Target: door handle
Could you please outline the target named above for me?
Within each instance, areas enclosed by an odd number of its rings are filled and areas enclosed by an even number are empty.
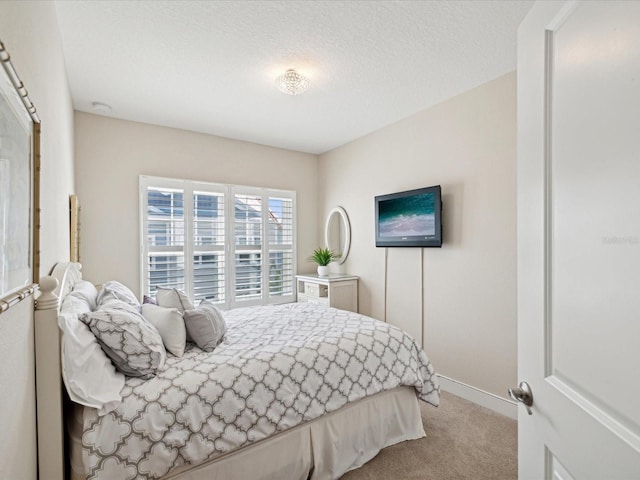
[[[527,382],[521,381],[518,388],[509,388],[508,391],[510,397],[515,401],[524,404],[528,414],[531,415],[533,410],[530,408],[533,404],[533,396],[531,388]]]

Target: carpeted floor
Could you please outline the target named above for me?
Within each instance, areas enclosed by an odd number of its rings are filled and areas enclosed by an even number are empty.
[[[420,402],[426,437],[421,439],[402,443],[384,449],[373,459],[362,467],[343,476],[341,480],[454,480],[470,479],[477,480],[517,480],[517,421],[443,391],[439,408]]]

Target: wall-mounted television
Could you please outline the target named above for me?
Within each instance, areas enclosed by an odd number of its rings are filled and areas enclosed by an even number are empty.
[[[376,247],[442,247],[442,229],[441,216],[442,210],[441,187],[437,185],[408,191],[394,193],[375,197],[375,217]]]

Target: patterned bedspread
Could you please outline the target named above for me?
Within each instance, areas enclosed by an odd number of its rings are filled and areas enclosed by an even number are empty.
[[[189,343],[183,358],[169,356],[165,366],[154,379],[128,378],[123,391],[123,402],[116,410],[100,418],[95,409],[86,409],[84,414],[83,461],[88,478],[111,479],[155,479],[184,464],[194,465],[323,415],[364,397],[400,386],[414,386],[419,398],[436,406],[439,402],[439,389],[433,368],[424,352],[411,337],[394,327],[362,315],[308,303],[298,303],[279,306],[244,308],[224,313],[229,329],[223,342],[211,353],[205,353]]]

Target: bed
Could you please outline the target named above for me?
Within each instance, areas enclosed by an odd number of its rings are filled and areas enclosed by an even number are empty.
[[[362,315],[308,303],[244,308],[223,313],[228,329],[222,342],[209,354],[190,343],[181,358],[170,355],[151,379],[126,377],[118,406],[104,411],[70,402],[67,409],[68,453],[52,447],[63,434],[62,416],[64,391],[60,381],[50,382],[46,405],[38,406],[38,418],[54,419],[37,441],[42,447],[40,478],[65,478],[65,457],[70,458],[70,477],[74,479],[234,479],[258,478],[271,479],[337,478],[373,458],[383,447],[424,436],[418,399],[438,406],[439,390],[435,374],[426,354],[408,335],[394,327]],[[43,368],[60,380],[60,347],[50,345],[61,302],[81,279],[79,263],[57,264],[52,279],[42,282],[36,317],[37,327],[38,369]]]

